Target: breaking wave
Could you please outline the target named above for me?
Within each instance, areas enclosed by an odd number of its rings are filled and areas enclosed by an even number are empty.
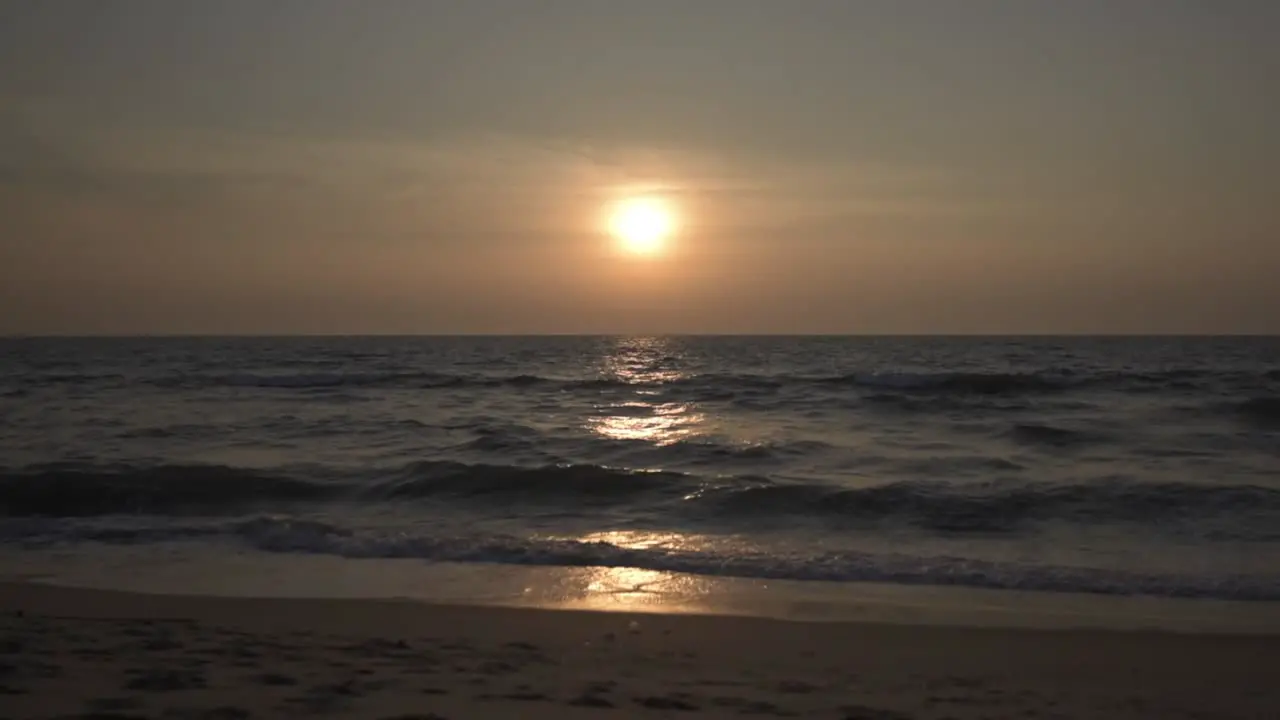
[[[1195,575],[1108,570],[1046,564],[989,561],[949,556],[921,556],[856,552],[764,553],[734,549],[633,548],[598,540],[546,537],[524,538],[497,534],[437,535],[428,530],[385,530],[348,528],[331,522],[278,516],[263,516],[245,520],[151,528],[72,528],[50,525],[0,523],[0,536],[35,543],[87,541],[121,544],[223,538],[263,552],[327,555],[353,559],[418,559],[423,561],[569,567],[614,567],[715,576],[778,580],[864,582],[1101,594],[1264,601],[1280,601],[1280,578],[1242,574]]]
[[[222,466],[181,466],[84,468],[44,467],[0,474],[0,514],[10,517],[81,517],[111,515],[223,515],[251,508],[270,509],[329,502],[400,504],[431,500],[497,510],[511,505],[555,507],[570,513],[589,513],[592,508],[618,506],[650,516],[738,524],[785,518],[839,525],[843,523],[897,523],[938,532],[1012,532],[1036,522],[1100,523],[1119,522],[1159,526],[1174,522],[1194,525],[1224,516],[1249,518],[1237,528],[1242,534],[1256,527],[1261,534],[1280,523],[1280,491],[1249,485],[1212,485],[1101,480],[1074,484],[899,482],[851,488],[815,482],[782,481],[761,477],[706,477],[681,472],[635,471],[592,465],[527,467],[435,461],[413,463],[396,470],[335,479],[313,479],[303,470],[271,472]]]

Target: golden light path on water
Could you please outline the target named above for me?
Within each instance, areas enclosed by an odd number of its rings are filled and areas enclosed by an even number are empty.
[[[694,412],[690,404],[673,403],[657,404],[633,402],[614,406],[620,413],[591,419],[589,423],[593,431],[602,436],[616,440],[646,441],[660,446],[669,445],[697,434],[697,426],[704,418],[698,413]]]
[[[594,414],[585,420],[585,429],[606,439],[661,447],[691,440],[709,432],[710,418],[693,402],[663,402],[656,387],[688,378],[689,374],[681,365],[679,356],[669,341],[661,338],[628,338],[617,343],[602,361],[602,376],[636,387],[627,399],[596,405]],[[580,596],[573,604],[581,608],[623,610],[660,605],[667,607],[707,595],[713,582],[708,579],[661,571],[623,567],[595,567],[582,569]],[[652,551],[696,551],[707,548],[709,539],[684,533],[620,530],[594,533],[572,539],[585,543],[606,543],[617,548]]]

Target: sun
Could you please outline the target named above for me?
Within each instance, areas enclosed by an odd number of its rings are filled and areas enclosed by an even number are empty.
[[[633,197],[620,202],[613,210],[609,219],[609,230],[625,250],[638,255],[654,255],[661,252],[676,228],[675,213],[669,205],[660,199],[649,197]]]

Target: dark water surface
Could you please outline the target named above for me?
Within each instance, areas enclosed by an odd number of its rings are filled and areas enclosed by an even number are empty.
[[[1280,338],[782,338],[674,337],[670,338],[450,338],[0,339],[0,536],[12,547],[200,544],[202,549],[497,563],[612,566],[748,577],[859,581],[1264,600],[1280,600]]]

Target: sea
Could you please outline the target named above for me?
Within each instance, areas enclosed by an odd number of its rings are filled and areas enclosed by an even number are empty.
[[[650,578],[721,579],[745,582],[975,589],[1103,596],[1280,601],[1280,337],[556,337],[332,337],[12,338],[0,342],[0,578],[64,580],[71,569],[111,568],[108,585],[140,582],[150,568],[179,567],[210,585],[202,566],[275,568],[257,577],[283,584],[289,567],[315,567],[307,587],[337,594],[420,568],[453,568],[455,578],[551,567],[561,573],[623,573],[640,593]],[[224,571],[218,588],[238,592]]]

